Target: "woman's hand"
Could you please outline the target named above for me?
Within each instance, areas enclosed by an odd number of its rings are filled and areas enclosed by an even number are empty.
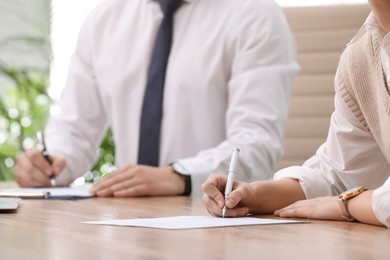
[[[329,196],[327,197],[321,197],[313,199],[305,200],[301,200],[281,209],[275,211],[274,214],[280,217],[287,217],[304,218],[311,219],[334,220],[343,220],[342,213],[337,200],[337,196]]]
[[[225,202],[224,196],[224,192],[227,180],[225,176],[217,174],[212,174],[208,179],[202,186],[203,195],[202,200],[208,211],[211,215],[216,216],[222,216],[222,208],[226,205],[227,210],[225,216],[228,217],[241,217],[245,216],[249,213],[250,209],[250,205],[255,199],[255,192],[253,188],[250,184],[236,181],[233,184],[233,189]]]

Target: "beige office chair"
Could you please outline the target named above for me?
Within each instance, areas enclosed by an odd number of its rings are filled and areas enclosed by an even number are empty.
[[[285,140],[285,154],[277,169],[293,165],[300,165],[314,154],[317,149],[326,139],[331,114],[334,109],[334,77],[340,56],[346,45],[358,31],[369,14],[370,10],[368,4],[357,4],[355,5],[321,6],[301,7],[285,7],[284,10],[296,40],[298,49],[298,59],[301,69],[293,84],[289,115],[286,127]]]

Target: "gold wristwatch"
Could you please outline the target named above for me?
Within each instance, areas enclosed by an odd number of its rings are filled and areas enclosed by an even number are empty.
[[[354,218],[352,217],[348,211],[347,206],[347,200],[348,200],[360,194],[368,189],[362,186],[360,186],[348,190],[342,193],[338,196],[338,202],[340,209],[342,213],[342,218],[346,220],[351,222],[354,221]]]

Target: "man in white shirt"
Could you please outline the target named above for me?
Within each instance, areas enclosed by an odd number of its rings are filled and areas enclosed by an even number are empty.
[[[57,183],[65,186],[91,168],[96,159],[95,153],[107,128],[111,127],[115,143],[116,170],[109,174],[96,184],[91,192],[98,196],[114,196],[118,197],[135,196],[188,194],[188,175],[192,184],[190,188],[192,196],[200,196],[202,184],[212,172],[227,173],[231,153],[234,147],[240,148],[239,179],[249,181],[272,178],[273,171],[283,152],[283,142],[284,126],[288,111],[291,82],[298,69],[294,42],[281,8],[273,0],[184,0],[174,15],[174,24],[172,44],[165,80],[161,134],[159,168],[137,164],[141,109],[153,44],[162,16],[159,4],[156,0],[108,0],[102,2],[87,19],[80,32],[78,44],[71,63],[67,84],[62,96],[60,116],[52,117],[45,130],[47,149],[53,161],[52,165],[46,162],[37,149],[28,150],[19,158],[15,172],[16,180],[23,187],[50,186],[49,177],[54,172]]]
[[[275,174],[275,180],[250,183],[237,183],[236,188],[224,202],[222,191],[226,183],[225,177],[214,175],[203,185],[204,203],[212,215],[220,216],[226,202],[227,216],[243,216],[249,213],[271,213],[283,217],[298,217],[314,219],[343,220],[356,220],[366,223],[390,227],[390,147],[387,142],[390,131],[389,116],[390,101],[389,97],[390,75],[390,2],[382,0],[370,0],[372,12],[358,34],[347,47],[341,58],[335,81],[335,111],[332,116],[327,140],[317,151],[315,156],[306,161],[301,167],[295,166],[283,169]]]

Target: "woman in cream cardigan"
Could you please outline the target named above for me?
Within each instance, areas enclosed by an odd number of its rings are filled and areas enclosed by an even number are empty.
[[[226,206],[226,217],[238,217],[253,214],[272,213],[281,217],[293,217],[314,219],[358,221],[370,224],[390,227],[390,60],[390,0],[369,0],[372,11],[359,32],[349,44],[341,57],[335,81],[335,110],[332,116],[327,140],[317,151],[315,155],[308,160],[301,166],[288,167],[277,172],[273,180],[248,183],[235,182],[231,193],[225,201],[223,194],[227,179],[220,175],[212,175],[203,185],[203,201],[210,214],[216,216],[222,216],[222,209]]]

